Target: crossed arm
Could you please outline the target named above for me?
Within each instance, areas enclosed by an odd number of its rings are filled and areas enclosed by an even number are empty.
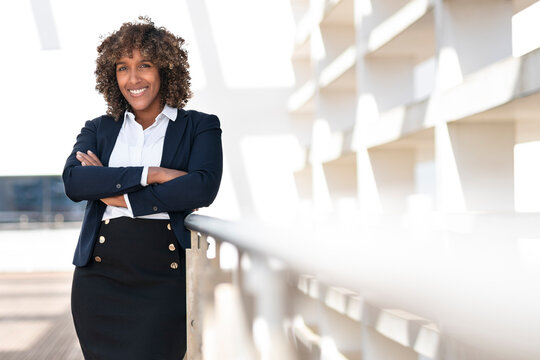
[[[179,170],[160,167],[148,167],[147,184],[161,184],[176,178],[187,174],[187,172]],[[103,166],[99,158],[90,149],[85,153],[78,151],[76,154],[76,158],[80,161],[82,166],[97,166],[101,167]],[[107,205],[127,208],[127,206],[124,195],[116,195],[109,197],[101,198],[100,200]]]
[[[119,206],[127,206],[123,196],[127,194],[134,216],[141,216],[161,212],[189,211],[196,208],[207,206],[214,200],[219,187],[222,171],[221,131],[218,118],[212,115],[206,115],[194,125],[188,139],[190,145],[188,167],[185,171],[160,167],[149,167],[146,187],[141,184],[143,166],[127,167],[104,167],[96,154],[99,122],[89,121],[78,136],[77,141],[64,169],[63,176],[66,193],[73,201],[90,200],[102,200],[106,205]]]

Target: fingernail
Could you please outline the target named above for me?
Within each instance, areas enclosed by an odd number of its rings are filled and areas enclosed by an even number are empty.
[[[88,150],[87,152],[90,154],[92,154],[92,151]]]
[[[85,166],[85,162],[81,162],[82,165]]]

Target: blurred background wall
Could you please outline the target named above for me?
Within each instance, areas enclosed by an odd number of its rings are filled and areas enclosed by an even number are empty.
[[[189,55],[194,96],[186,108],[217,114],[222,122],[225,168],[220,194],[212,207],[201,211],[232,219],[254,214],[268,199],[286,209],[291,207],[290,159],[302,155],[303,150],[291,134],[286,103],[296,79],[290,59],[294,40],[294,20],[290,1],[159,1],[150,3],[143,1],[115,1],[79,2],[47,0],[10,1],[0,27],[3,55],[0,64],[5,70],[5,86],[0,90],[4,111],[1,118],[0,145],[0,229],[0,271],[69,269],[84,204],[75,204],[65,197],[60,176],[65,161],[84,122],[105,113],[104,99],[94,90],[96,49],[102,37],[119,28],[123,22],[136,20],[139,15],[147,15],[159,26],[163,26],[185,39]],[[257,183],[256,173],[266,173],[264,185]],[[269,180],[273,183],[272,189],[264,189]]]
[[[200,212],[230,219],[255,217],[269,223],[287,223],[311,219],[330,219],[351,223],[391,217],[430,227],[436,219],[459,226],[478,215],[523,216],[540,211],[540,193],[536,184],[540,178],[539,66],[538,3],[532,0],[230,0],[79,2],[56,0],[10,1],[0,26],[4,85],[0,90],[3,107],[0,136],[0,257],[0,269],[10,271],[69,268],[83,204],[73,204],[64,197],[59,175],[83,122],[105,113],[104,102],[94,89],[94,63],[100,38],[140,15],[149,15],[154,22],[187,39],[195,95],[186,108],[217,114],[222,122],[225,157],[225,168],[221,190],[213,206]],[[33,242],[42,245],[40,252],[31,253]],[[539,252],[535,244],[528,250]]]

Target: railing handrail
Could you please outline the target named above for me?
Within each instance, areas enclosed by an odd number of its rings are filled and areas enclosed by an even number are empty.
[[[189,230],[193,230],[232,244],[241,249],[249,252],[267,256],[276,257],[280,256],[280,252],[273,252],[271,248],[261,248],[260,244],[252,242],[253,236],[253,231],[257,230],[248,223],[242,224],[209,216],[195,214],[191,214],[186,217],[184,224]]]
[[[477,234],[441,233],[434,230],[421,232],[395,227],[362,228],[358,226],[339,227],[321,223],[311,226],[273,227],[252,221],[232,222],[201,215],[191,214],[186,219],[185,224],[188,228],[232,244],[242,251],[252,252],[278,259],[295,272],[313,275],[326,284],[345,287],[360,294],[367,303],[382,308],[398,308],[418,315],[438,324],[442,335],[464,344],[509,358],[520,359],[540,358],[540,343],[537,339],[540,332],[540,314],[537,310],[540,299],[540,264],[523,263],[520,258],[519,240],[513,238],[511,231],[502,232],[492,223],[492,231],[481,231]]]

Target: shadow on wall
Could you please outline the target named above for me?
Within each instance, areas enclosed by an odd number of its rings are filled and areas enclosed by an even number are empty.
[[[188,7],[193,19],[194,34],[201,49],[201,59],[207,81],[206,87],[196,92],[191,106],[210,105],[220,118],[222,123],[225,160],[225,171],[221,189],[215,204],[209,209],[214,215],[231,217],[231,209],[237,208],[238,212],[237,217],[251,216],[257,214],[272,212],[277,204],[295,203],[288,190],[283,191],[277,186],[266,188],[259,183],[261,177],[255,176],[264,165],[265,156],[260,157],[261,166],[253,166],[253,154],[268,154],[274,152],[274,159],[279,159],[283,155],[281,145],[282,136],[290,136],[290,126],[286,106],[293,84],[285,86],[241,87],[234,88],[228,84],[223,72],[223,63],[215,36],[218,29],[216,24],[211,21],[207,5],[205,1],[187,1]],[[278,160],[267,164],[265,181],[271,183],[287,183],[287,187],[294,183],[290,167],[286,163],[282,166]],[[287,64],[292,77],[292,66],[287,58]],[[272,193],[272,201],[268,201],[267,193]],[[245,45],[246,49],[250,46],[248,38]],[[253,142],[253,137],[264,141]],[[293,195],[298,192],[294,188]],[[265,71],[275,71],[273,68]]]

